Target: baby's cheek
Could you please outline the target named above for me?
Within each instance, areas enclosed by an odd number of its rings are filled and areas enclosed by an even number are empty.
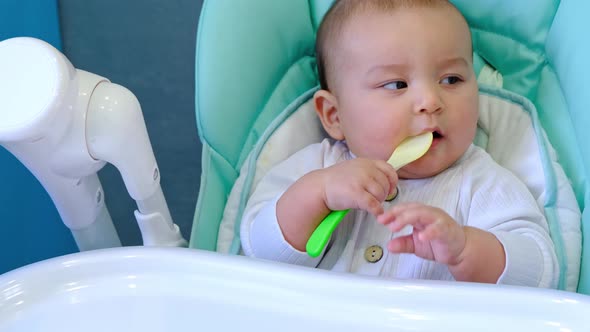
[[[357,146],[358,150],[358,153],[353,150],[352,152],[356,155],[371,159],[383,160],[387,160],[391,154],[394,147],[394,143],[390,143],[392,138],[388,135],[384,135],[380,134],[375,130],[371,131],[373,132],[368,132],[362,139],[360,143],[361,146]]]

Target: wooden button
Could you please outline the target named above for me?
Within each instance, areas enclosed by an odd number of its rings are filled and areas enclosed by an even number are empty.
[[[380,246],[374,245],[369,247],[365,250],[364,258],[369,262],[372,263],[378,262],[383,256],[383,250]]]
[[[391,201],[392,201],[397,197],[399,192],[399,188],[397,186],[395,189],[395,192],[391,195],[386,198],[386,201],[390,202]]]

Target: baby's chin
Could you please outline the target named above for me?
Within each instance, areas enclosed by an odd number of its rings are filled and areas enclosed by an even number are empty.
[[[397,171],[398,177],[401,179],[415,179],[428,178],[436,175],[442,172],[447,169],[449,165],[434,164],[428,161],[424,160],[418,160],[414,162],[405,166]]]
[[[432,171],[422,171],[424,170],[416,171],[410,171],[400,170],[399,169],[398,174],[399,179],[420,179],[432,177],[438,174],[444,170]]]

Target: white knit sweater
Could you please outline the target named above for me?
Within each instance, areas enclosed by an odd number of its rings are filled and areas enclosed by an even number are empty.
[[[494,162],[486,152],[475,146],[471,146],[461,159],[448,169],[436,176],[430,178],[398,181],[399,194],[395,200],[383,203],[385,209],[400,202],[420,202],[443,209],[461,225],[468,225],[489,231],[497,237],[504,247],[506,255],[506,267],[497,283],[546,287],[556,287],[558,279],[558,265],[552,241],[549,236],[547,223],[544,216],[526,186],[511,173]],[[335,142],[327,139],[322,142],[305,148],[270,170],[260,182],[249,200],[244,213],[241,228],[241,241],[245,255],[295,264],[390,278],[400,278],[454,280],[446,265],[423,259],[411,254],[394,254],[386,251],[387,242],[393,237],[412,232],[409,227],[394,235],[387,227],[378,223],[372,215],[364,211],[353,210],[348,214],[334,233],[327,248],[320,257],[313,258],[295,249],[285,241],[276,218],[276,203],[284,191],[300,177],[313,170],[330,166],[341,161],[353,158],[344,142]],[[374,244],[383,248],[383,257],[373,264],[365,259],[365,250]]]

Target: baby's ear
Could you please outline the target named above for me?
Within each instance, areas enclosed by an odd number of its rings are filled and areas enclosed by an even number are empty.
[[[333,139],[340,140],[344,140],[344,135],[341,129],[339,117],[337,99],[333,94],[326,90],[318,90],[314,95],[314,104],[316,112],[322,123],[324,129]]]

